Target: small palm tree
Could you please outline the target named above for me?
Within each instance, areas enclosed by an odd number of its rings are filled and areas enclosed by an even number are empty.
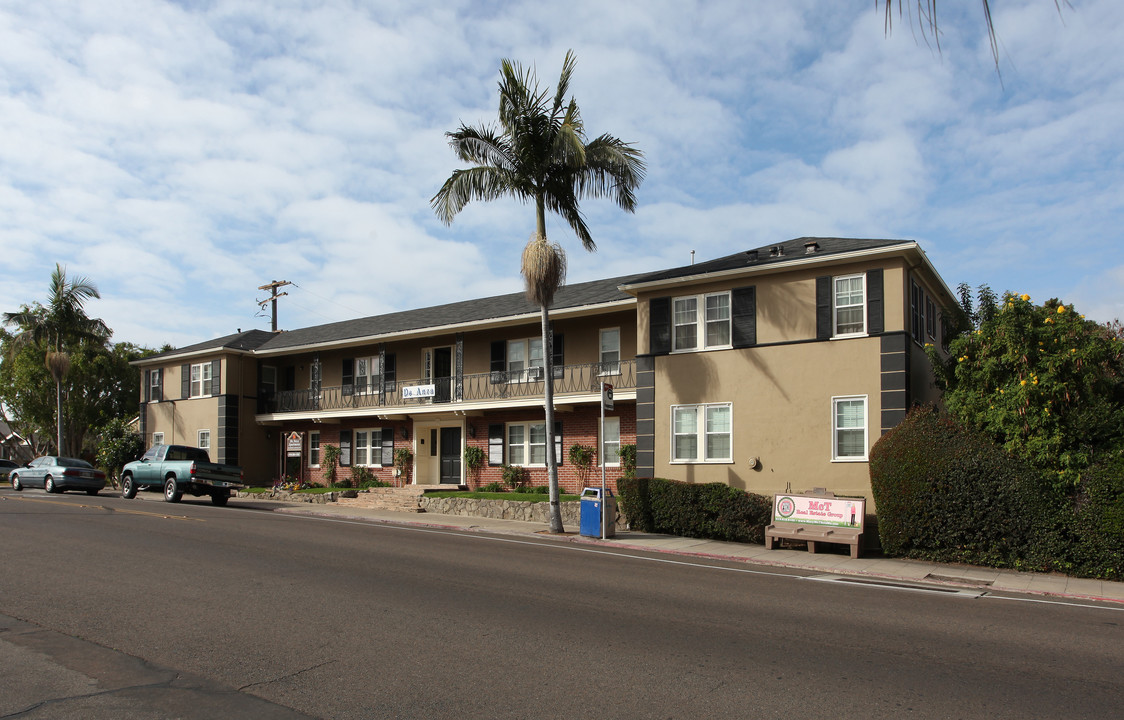
[[[20,333],[12,347],[19,347],[27,343],[46,344],[45,364],[56,384],[57,398],[57,453],[64,453],[62,441],[62,401],[61,386],[70,368],[69,342],[96,342],[104,344],[112,333],[102,320],[88,318],[83,306],[89,298],[101,298],[96,286],[83,276],[68,280],[64,269],[57,262],[50,281],[50,294],[47,307],[35,302],[32,306],[24,306],[17,312],[3,314],[4,324],[18,326]]]
[[[579,208],[579,200],[586,197],[608,197],[627,212],[635,211],[635,193],[645,174],[643,154],[632,146],[606,133],[587,142],[576,100],[565,101],[576,60],[571,50],[566,55],[554,97],[540,90],[535,73],[510,60],[502,60],[499,87],[499,128],[462,126],[446,136],[459,159],[474,166],[454,171],[431,201],[434,211],[445,224],[450,224],[461,209],[473,200],[488,201],[507,196],[535,205],[536,229],[523,251],[521,267],[528,299],[540,306],[545,378],[546,449],[549,478],[551,532],[563,533],[559,501],[557,462],[554,443],[553,364],[548,309],[565,280],[566,260],[560,244],[547,242],[545,219],[547,209],[561,216],[572,228],[588,252],[597,248]]]

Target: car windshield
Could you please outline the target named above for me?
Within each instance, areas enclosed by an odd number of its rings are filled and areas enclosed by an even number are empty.
[[[57,465],[63,467],[86,468],[92,468],[91,464],[83,460],[74,458],[59,457],[57,461]]]

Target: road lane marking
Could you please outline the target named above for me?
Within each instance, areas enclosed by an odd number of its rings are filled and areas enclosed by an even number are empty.
[[[162,513],[155,513],[135,510],[121,509],[114,507],[99,505],[91,505],[80,503],[73,503],[64,501],[33,498],[16,497],[14,498],[4,498],[28,502],[39,503],[81,508],[104,510],[110,512],[190,521],[199,522],[206,522],[205,519],[192,517],[183,515],[177,515]]]

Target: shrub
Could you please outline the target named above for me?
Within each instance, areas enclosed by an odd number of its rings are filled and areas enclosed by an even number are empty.
[[[1124,579],[1124,456],[1117,456],[1104,463],[1094,466],[1081,475],[1080,489],[1069,523],[1070,543],[1068,547],[1072,573],[1117,580]]]
[[[631,528],[643,531],[731,541],[763,543],[763,531],[771,516],[771,499],[719,483],[695,484],[657,478],[649,479],[622,478],[618,484],[623,512]]]
[[[878,515],[878,531],[884,553],[891,555],[1032,569],[1048,568],[1057,554],[1059,508],[1065,501],[1054,494],[1040,471],[1008,455],[978,431],[964,427],[930,407],[913,409],[905,419],[876,443],[870,455],[871,484]]]
[[[621,444],[619,447],[619,456],[622,469],[623,477],[627,479],[635,479],[635,475],[637,459],[637,448],[635,444]]]
[[[479,489],[480,492],[496,492],[494,493],[504,492],[505,488],[500,482],[495,481],[482,485]]]
[[[522,487],[528,480],[528,474],[526,468],[521,466],[507,465],[502,465],[502,475],[504,483],[513,490]]]
[[[524,493],[525,492],[536,494],[549,494],[549,489],[550,489],[548,485],[544,485],[542,486],[536,486],[524,489]]]
[[[467,445],[464,451],[464,458],[465,466],[470,476],[475,482],[479,482],[480,473],[484,465],[486,457],[483,448],[477,446]]]
[[[590,473],[594,463],[595,455],[595,449],[589,446],[580,444],[574,444],[569,448],[568,455],[569,462],[574,466],[578,474],[581,487],[587,486]]]
[[[363,487],[365,483],[369,483],[376,480],[374,473],[366,467],[362,466],[353,466],[351,474],[351,479],[356,487]],[[352,483],[350,481],[346,487],[350,487]]]

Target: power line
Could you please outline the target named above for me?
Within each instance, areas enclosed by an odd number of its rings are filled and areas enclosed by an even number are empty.
[[[272,303],[271,313],[272,317],[271,328],[273,332],[277,332],[278,328],[277,313],[277,298],[287,296],[287,292],[277,293],[278,288],[293,284],[288,281],[273,281],[257,288],[260,290],[268,290],[272,294],[267,299],[258,301],[259,306],[264,310],[266,303]]]

